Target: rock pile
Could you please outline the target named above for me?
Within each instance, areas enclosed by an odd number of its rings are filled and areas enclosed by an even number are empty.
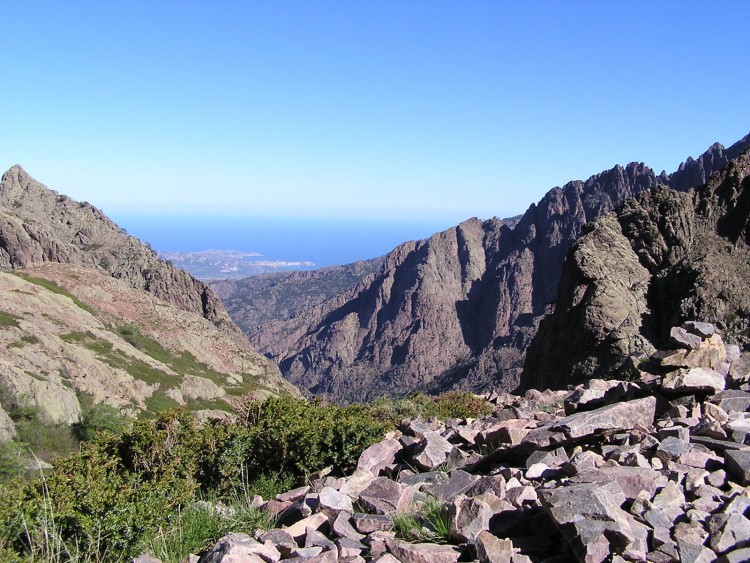
[[[319,474],[306,486],[256,504],[278,515],[278,528],[250,535],[232,533],[195,560],[201,563],[295,560],[314,562],[359,561],[434,563],[477,560],[487,562],[568,561],[736,562],[750,560],[750,356],[724,343],[712,324],[688,323],[671,331],[675,349],[630,362],[631,381],[592,380],[569,391],[529,391],[523,397],[494,393],[484,397],[497,408],[491,416],[478,420],[404,421],[397,432],[364,451],[354,472],[343,479]]]

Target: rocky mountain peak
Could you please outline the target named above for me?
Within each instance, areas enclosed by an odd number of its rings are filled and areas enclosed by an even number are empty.
[[[236,337],[242,338],[239,330],[230,319],[219,300],[207,285],[160,259],[149,246],[129,235],[95,207],[86,202],[79,202],[48,188],[35,180],[20,166],[16,165],[7,171],[0,181],[0,269],[20,268],[46,262],[56,262],[101,269],[116,278],[124,280],[136,288],[143,289],[184,310],[200,313],[220,328],[235,333]]]
[[[538,203],[531,206],[511,229],[499,220],[484,221],[472,219],[427,239],[405,243],[386,256],[382,270],[358,286],[309,308],[301,308],[294,317],[245,328],[254,346],[278,362],[283,372],[293,383],[337,400],[361,400],[381,394],[406,393],[414,389],[441,390],[458,387],[476,390],[492,387],[509,390],[519,384],[526,349],[536,332],[538,323],[555,301],[563,264],[570,248],[586,224],[621,205],[624,201],[663,184],[679,192],[703,184],[712,173],[724,167],[750,144],[750,135],[727,149],[717,144],[696,159],[687,161],[676,173],[658,175],[642,162],[613,167],[584,181],[576,180],[550,190]]]
[[[586,227],[583,234],[573,245],[562,272],[554,313],[542,321],[527,356],[522,382],[526,388],[555,388],[599,376],[624,364],[628,357],[649,353],[670,338],[669,327],[693,318],[707,319],[727,329],[727,338],[746,344],[750,302],[746,290],[746,281],[750,275],[750,237],[748,229],[750,218],[750,153],[749,149],[710,176],[707,184],[685,193],[659,186],[627,201],[613,213],[601,217]]]

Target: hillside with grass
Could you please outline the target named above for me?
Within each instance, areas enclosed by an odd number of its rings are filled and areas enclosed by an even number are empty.
[[[69,426],[80,422],[83,412],[82,403],[105,404],[127,417],[152,416],[165,409],[182,406],[202,417],[226,417],[236,401],[245,396],[260,398],[285,394],[298,395],[297,390],[283,379],[273,364],[252,350],[246,342],[218,329],[201,315],[181,310],[146,292],[134,289],[124,282],[93,270],[65,264],[48,263],[31,268],[0,273],[0,387],[2,394],[0,417],[0,432],[5,440],[14,437],[27,409],[33,409],[40,424]]]

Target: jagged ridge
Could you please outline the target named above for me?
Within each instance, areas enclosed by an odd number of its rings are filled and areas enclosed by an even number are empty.
[[[531,206],[513,229],[496,219],[485,221],[474,219],[422,241],[405,243],[389,254],[381,271],[372,279],[317,306],[300,311],[293,319],[264,324],[250,334],[252,344],[278,362],[287,379],[308,390],[341,401],[366,399],[382,394],[402,394],[417,389],[436,390],[459,387],[477,390],[492,386],[509,390],[518,385],[526,348],[535,334],[538,322],[555,299],[562,265],[572,242],[580,235],[584,224],[660,183],[681,191],[704,182],[716,170],[724,166],[750,143],[750,135],[726,150],[717,143],[696,160],[690,159],[671,175],[657,174],[643,164],[633,163],[549,191],[539,203]]]
[[[725,169],[716,173],[701,187],[683,194],[661,187],[628,201],[614,213],[602,217],[589,226],[573,247],[564,268],[554,313],[543,321],[527,356],[523,377],[524,388],[555,388],[599,376],[617,367],[629,355],[649,353],[667,340],[669,327],[694,318],[706,319],[727,328],[729,338],[747,344],[747,320],[750,315],[750,297],[746,285],[750,275],[750,254],[748,224],[750,217],[750,151],[746,151]]]

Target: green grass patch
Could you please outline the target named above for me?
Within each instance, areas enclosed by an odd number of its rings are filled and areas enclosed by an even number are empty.
[[[161,390],[157,390],[151,397],[145,399],[146,408],[153,413],[161,412],[166,410],[180,407],[179,403],[173,399],[165,395]]]
[[[430,497],[417,513],[412,514],[408,513],[397,514],[393,518],[394,530],[398,538],[411,542],[425,542],[443,544],[451,542],[450,521],[448,514],[444,511],[441,504],[434,497]]]
[[[7,348],[11,349],[12,348],[21,348],[28,345],[36,344],[40,342],[36,336],[32,335],[23,335],[19,340],[12,342],[7,345]]]
[[[181,563],[192,553],[197,553],[215,544],[218,539],[231,532],[252,532],[257,529],[269,530],[274,523],[268,514],[250,506],[247,497],[237,496],[221,502],[215,494],[208,494],[206,499],[192,504],[180,511],[170,524],[162,528],[147,544],[147,551],[165,563]]]
[[[207,378],[222,386],[227,385],[227,379],[225,375],[212,369],[207,364],[198,361],[192,353],[184,351],[177,355],[164,347],[156,340],[141,333],[135,325],[129,324],[118,327],[115,332],[136,349],[164,364],[180,375],[194,375]]]
[[[18,321],[21,320],[21,317],[15,315],[4,311],[0,311],[0,327],[16,328],[20,328],[19,327]]]
[[[87,304],[82,302],[68,291],[53,281],[42,278],[32,276],[28,274],[20,272],[15,272],[16,275],[28,282],[42,287],[56,294],[65,296],[70,299],[80,308],[95,316],[97,315],[96,310]]]
[[[66,342],[79,344],[95,352],[99,360],[115,368],[122,369],[135,378],[143,381],[151,385],[158,383],[162,389],[174,387],[179,383],[179,379],[140,360],[127,355],[122,351],[113,347],[112,343],[98,337],[90,331],[84,332],[72,332],[62,335],[61,339]],[[177,406],[176,403],[170,406]]]

